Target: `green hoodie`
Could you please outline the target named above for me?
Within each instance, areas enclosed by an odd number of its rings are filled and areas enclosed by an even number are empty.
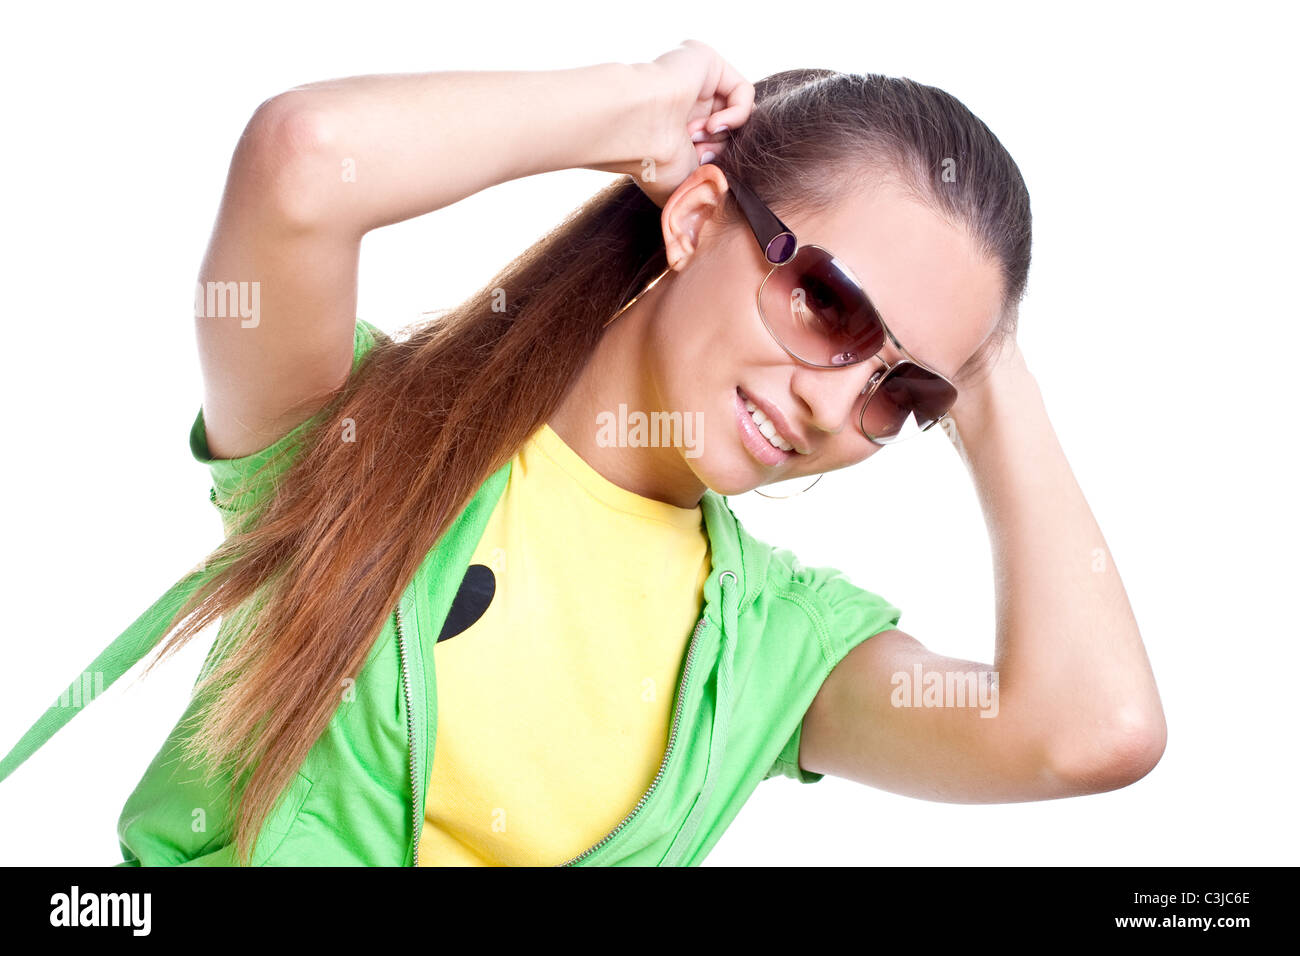
[[[797,766],[802,719],[825,678],[854,645],[898,624],[902,612],[879,596],[859,588],[834,568],[804,568],[791,552],[764,544],[747,534],[723,497],[707,489],[701,501],[713,566],[704,586],[704,606],[687,648],[675,692],[668,744],[659,771],[639,801],[608,835],[564,865],[699,865],[760,782],[778,774],[811,784],[824,777]],[[370,651],[362,671],[260,831],[252,865],[415,865],[438,721],[433,648],[468,564],[510,474],[509,462],[487,478],[419,568]],[[128,799],[118,821],[122,865],[235,865],[227,777],[204,787],[197,770],[182,769],[178,758],[184,725],[196,707],[193,699]],[[199,569],[182,578],[87,667],[0,763],[1,781],[83,707],[85,674],[102,673],[105,688],[157,645],[167,621],[209,572]],[[191,451],[213,471],[212,501],[225,512],[244,506],[239,479],[269,460],[274,472],[289,464],[278,452],[307,422],[268,448],[246,458],[222,461],[208,457],[201,410],[191,431]],[[353,365],[383,332],[359,319]],[[219,632],[204,668],[224,636]]]

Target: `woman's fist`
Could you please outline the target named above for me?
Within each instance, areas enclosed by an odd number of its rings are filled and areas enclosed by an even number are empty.
[[[651,97],[650,114],[640,119],[645,132],[645,155],[612,164],[588,167],[631,175],[641,189],[660,207],[695,169],[725,148],[726,130],[739,128],[750,116],[755,95],[753,85],[711,47],[690,38],[649,63],[636,64],[648,82],[656,85],[655,95]]]

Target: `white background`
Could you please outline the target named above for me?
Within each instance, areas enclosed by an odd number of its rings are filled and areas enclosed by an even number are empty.
[[[830,777],[810,787],[780,777],[760,786],[706,864],[1295,864],[1295,688],[1297,674],[1295,450],[1289,428],[1296,354],[1296,89],[1290,4],[1093,4],[1066,12],[1043,4],[725,3],[313,3],[23,5],[2,41],[5,363],[0,382],[5,428],[0,488],[6,510],[0,754],[7,749],[88,661],[221,538],[206,470],[191,459],[186,439],[201,398],[191,297],[235,142],[252,111],[264,98],[303,82],[362,73],[473,69],[548,69],[654,58],[688,36],[713,45],[751,80],[797,65],[902,75],[949,90],[985,120],[1014,156],[1032,192],[1035,248],[1020,340],[1073,470],[1101,526],[1134,608],[1159,683],[1170,733],[1164,760],[1140,783],[1108,794],[1030,804],[951,805],[911,799]],[[936,432],[828,477],[798,500],[733,499],[733,506],[756,537],[792,549],[807,565],[831,564],[904,609],[900,626],[940,654],[991,662],[995,627],[991,557],[979,503],[951,444]],[[205,646],[200,644],[127,691],[137,668],[0,786],[0,863],[111,864],[120,859],[114,827],[121,806],[183,708]],[[369,234],[363,246],[359,315],[387,330],[459,301],[607,181],[607,174],[573,169],[504,184],[430,215]]]

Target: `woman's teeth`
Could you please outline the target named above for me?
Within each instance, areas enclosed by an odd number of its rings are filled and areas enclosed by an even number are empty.
[[[774,447],[787,452],[794,450],[793,445],[778,433],[770,419],[751,401],[746,399],[745,406],[759,430],[763,435]]]

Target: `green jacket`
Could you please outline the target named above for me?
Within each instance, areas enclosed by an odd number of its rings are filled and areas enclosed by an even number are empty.
[[[668,745],[650,788],[613,831],[564,865],[699,865],[760,782],[778,774],[812,784],[824,776],[798,767],[801,721],[826,676],[854,645],[898,624],[902,612],[879,596],[857,587],[835,568],[804,568],[791,552],[759,542],[745,531],[723,497],[709,490],[701,501],[713,566],[704,586],[704,605],[686,652],[674,696]],[[510,462],[487,479],[421,565],[370,652],[361,673],[260,832],[252,865],[415,865],[437,729],[437,693],[433,651],[446,616],[490,516],[510,477]],[[193,699],[122,809],[117,829],[124,865],[234,865],[225,779],[203,788],[196,772],[181,769],[177,757],[183,726],[194,708]],[[169,618],[207,573],[198,569],[180,580],[92,662],[0,763],[1,781],[82,707],[83,674],[102,672],[105,688],[156,645]],[[200,413],[190,440],[196,458],[209,464]],[[377,331],[359,321],[357,358]]]

